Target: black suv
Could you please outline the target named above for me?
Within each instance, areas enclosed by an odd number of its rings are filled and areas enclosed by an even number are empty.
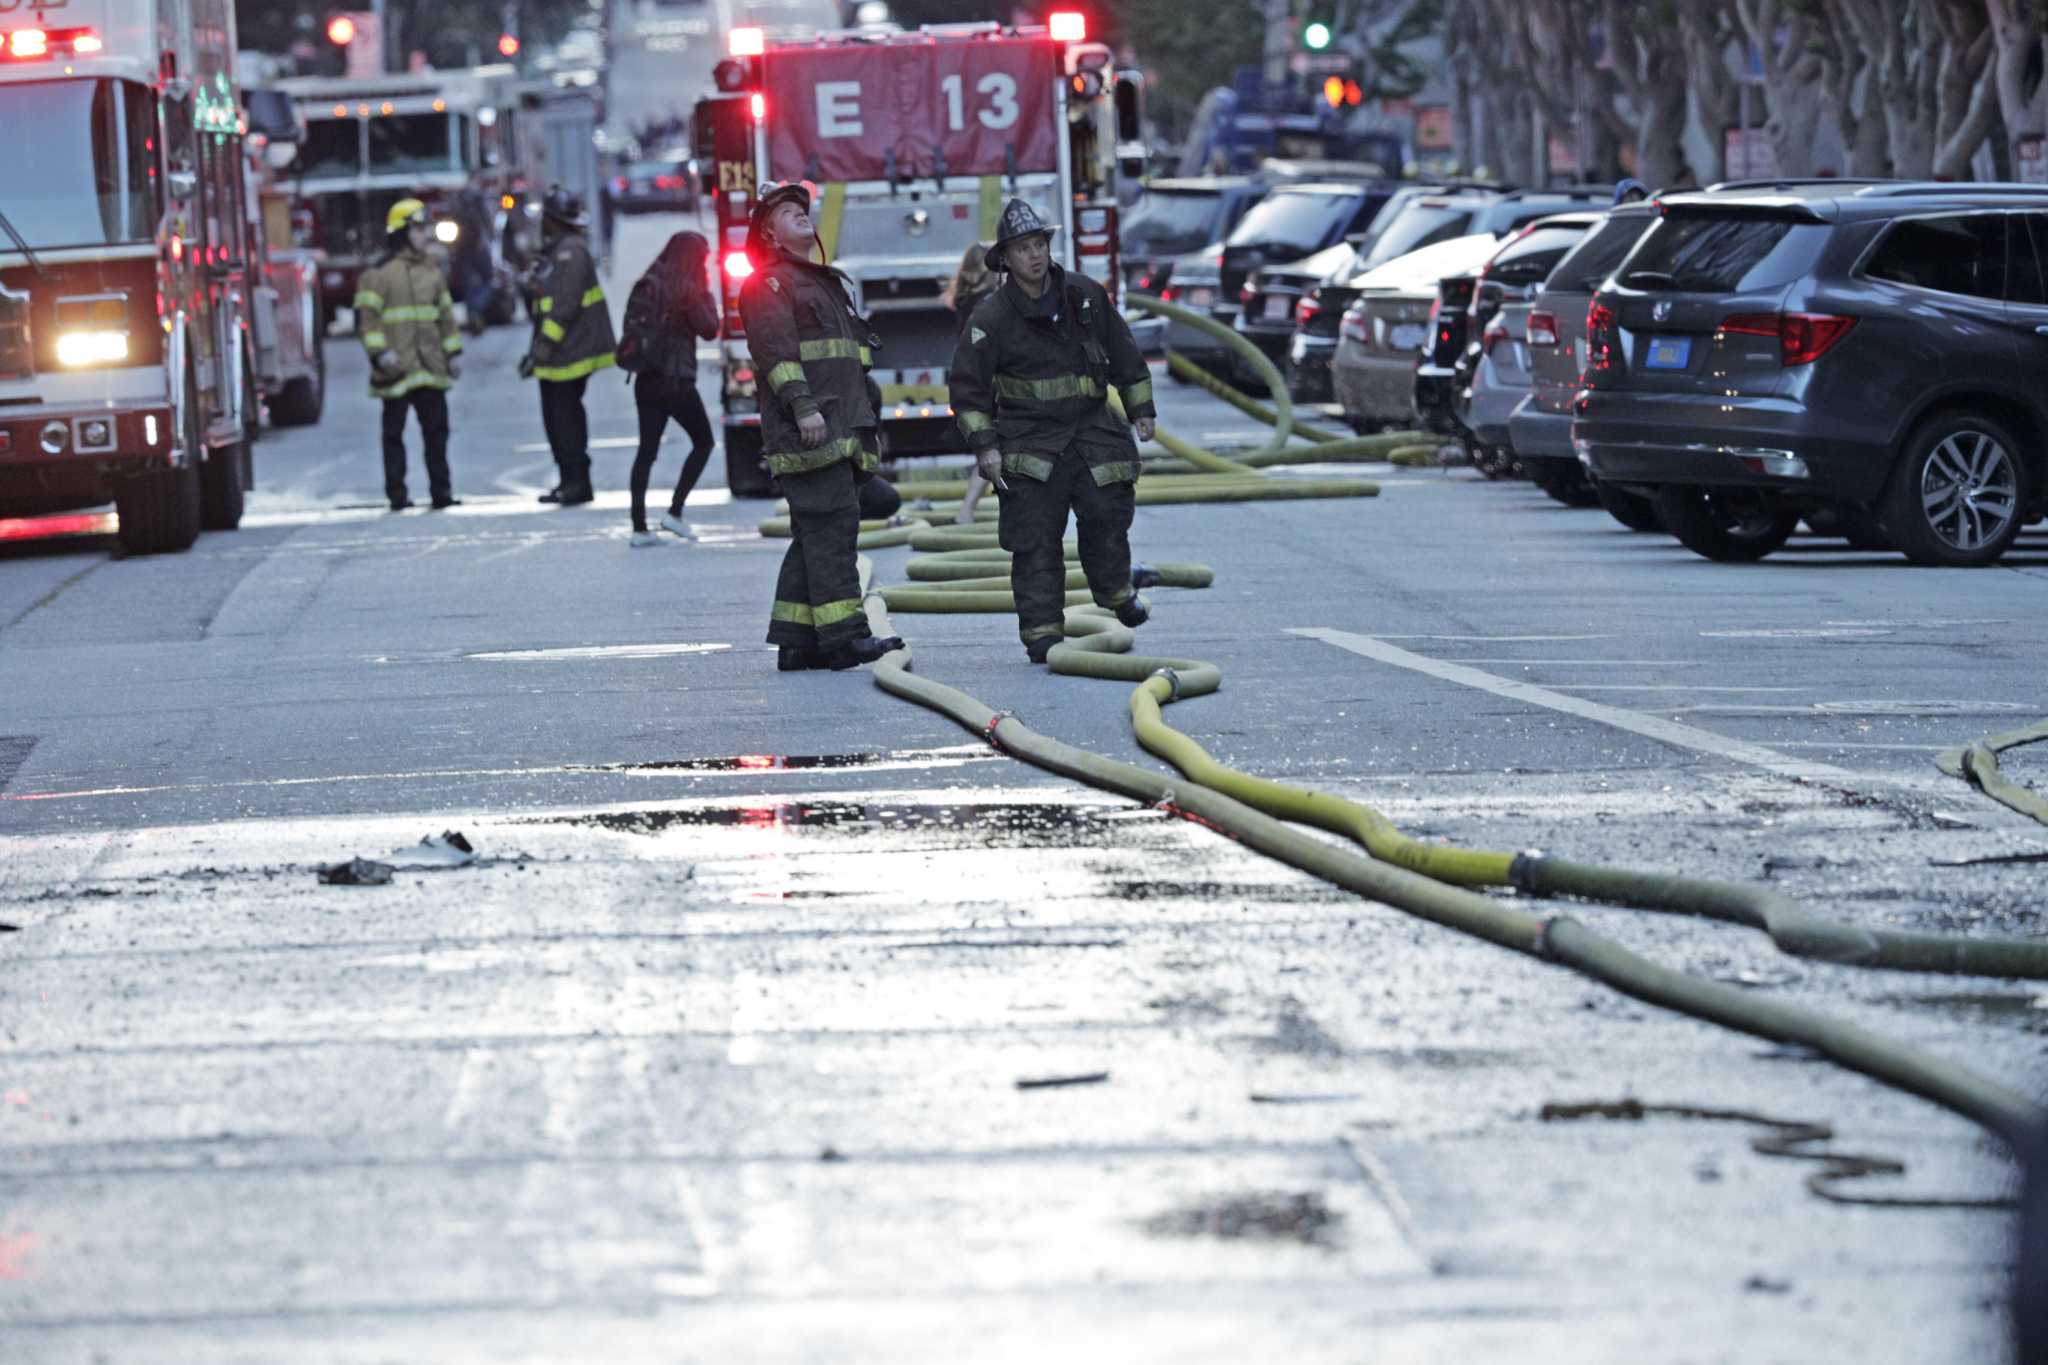
[[[1342,243],[1347,236],[1362,232],[1401,186],[1391,182],[1352,183],[1312,182],[1279,184],[1249,211],[1225,241],[1221,261],[1221,289],[1211,314],[1262,348],[1279,363],[1284,364],[1288,338],[1292,335],[1301,286],[1291,284],[1268,295],[1248,286],[1252,275],[1263,266],[1297,261]],[[1232,372],[1240,382],[1256,384],[1256,376],[1233,355]]]
[[[1588,359],[1571,431],[1576,454],[1598,478],[1654,497],[1667,530],[1709,559],[1754,560],[1781,547],[1802,514],[1830,522],[1862,540],[1889,543],[1920,564],[1970,566],[1998,560],[2025,524],[2048,515],[2048,383],[2048,186],[1912,183],[1834,184],[1824,182],[1666,197],[1661,218],[1594,297],[1588,313]]]

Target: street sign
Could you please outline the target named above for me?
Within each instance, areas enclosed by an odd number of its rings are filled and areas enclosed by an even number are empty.
[[[1289,57],[1289,69],[1297,75],[1346,75],[1352,72],[1356,63],[1355,59],[1347,54],[1326,52],[1307,53],[1297,52]]]

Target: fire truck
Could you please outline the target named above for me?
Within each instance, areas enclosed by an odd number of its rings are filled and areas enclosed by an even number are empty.
[[[855,302],[880,342],[873,377],[881,387],[884,448],[889,458],[964,450],[948,400],[948,373],[959,321],[940,299],[971,243],[992,241],[1002,207],[1010,197],[1024,198],[1061,229],[1054,239],[1055,260],[1119,293],[1117,181],[1140,170],[1137,73],[1116,71],[1109,48],[1086,40],[1084,16],[1062,11],[1040,26],[1008,27],[992,23],[933,25],[910,31],[859,29],[781,40],[755,27],[729,31],[730,56],[713,73],[719,93],[698,101],[692,137],[716,212],[724,355],[721,386],[728,486],[736,496],[766,496],[771,488],[760,441],[759,393],[737,305],[740,287],[756,266],[746,254],[747,222],[759,184],[804,180],[816,186],[813,212],[824,256],[854,282]]]
[[[305,125],[305,138],[287,172],[301,217],[300,238],[323,251],[321,283],[328,318],[354,298],[357,277],[382,251],[386,210],[401,198],[419,197],[426,203],[438,243],[449,248],[459,241],[465,223],[475,232],[512,188],[522,150],[513,144],[517,136],[518,78],[511,65],[496,65],[453,71],[433,71],[365,77],[296,77],[276,83],[294,101]]]
[[[289,98],[279,90],[244,85],[246,165],[245,206],[251,217],[251,352],[257,387],[264,397],[268,419],[278,427],[317,424],[323,410],[325,385],[324,310],[320,285],[320,252],[295,243],[292,194],[279,180],[279,172],[294,159],[305,130]]]
[[[182,550],[204,529],[235,528],[252,478],[249,442],[257,406],[249,321],[252,250],[235,67],[233,0],[0,0],[0,127],[13,133],[0,142],[0,374],[0,517],[36,516],[114,503],[121,543],[132,552]]]

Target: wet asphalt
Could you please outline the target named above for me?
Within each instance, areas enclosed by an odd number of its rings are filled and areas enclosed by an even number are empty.
[[[1832,1123],[1840,1148],[1901,1158],[1905,1177],[1859,1184],[1868,1195],[1998,1197],[2014,1180],[2006,1154],[1967,1123],[1806,1057],[1673,1016],[1317,882],[1196,825],[1029,768],[854,673],[779,675],[761,638],[780,545],[755,533],[767,505],[728,499],[714,464],[688,511],[699,542],[629,549],[624,494],[634,414],[615,377],[591,387],[599,502],[563,512],[532,501],[552,481],[533,392],[511,373],[524,336],[502,329],[473,342],[452,406],[458,510],[383,512],[373,410],[351,339],[331,339],[329,415],[317,429],[266,435],[246,526],[172,558],[117,559],[106,522],[0,540],[0,923],[0,1356],[10,1361],[1126,1360],[1999,1361],[2010,1222],[1999,1212],[1842,1206],[1807,1192],[1808,1165],[1752,1151],[1757,1124],[1670,1116],[1544,1121],[1546,1103],[1629,1100]],[[1761,564],[1729,567],[1470,471],[1369,469],[1378,499],[1140,509],[1137,556],[1213,565],[1208,591],[1157,590],[1144,647],[1219,662],[1225,688],[1168,713],[1225,763],[1369,802],[1417,836],[1772,885],[1840,919],[1953,933],[2037,935],[2048,833],[1934,770],[1937,749],[2041,718],[2048,538],[2037,528],[1999,569],[1941,574],[1809,536]],[[1670,965],[1882,1029],[2037,1096],[2048,1065],[2048,992],[2035,984],[1858,971],[1793,959],[1728,926],[1574,905],[1570,913]],[[1071,743],[1142,765],[1119,688],[1032,669],[1003,618],[898,616],[918,668]],[[1161,381],[1165,420],[1196,439],[1243,440],[1255,429],[1216,401]],[[675,220],[631,219],[620,232],[615,300]],[[357,855],[398,865],[389,886],[322,886],[315,869]],[[455,828],[477,862],[426,868],[418,841]],[[878,581],[902,581],[900,548],[872,554]],[[2006,768],[2038,784],[2048,763],[2019,749]],[[657,500],[682,455],[672,431],[655,475]]]

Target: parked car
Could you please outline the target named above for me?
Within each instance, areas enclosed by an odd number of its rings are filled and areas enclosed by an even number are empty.
[[[1468,345],[1458,364],[1452,415],[1476,447],[1492,456],[1483,467],[1526,472],[1511,441],[1510,419],[1531,388],[1526,325],[1537,293],[1555,266],[1603,219],[1598,213],[1573,213],[1541,219],[1510,238],[1478,273],[1469,308]],[[1546,482],[1538,484],[1564,502],[1591,502],[1592,494],[1580,476],[1570,488]]]
[[[1363,232],[1346,239],[1357,246],[1354,255],[1304,294],[1296,309],[1295,328],[1288,344],[1286,372],[1292,395],[1300,402],[1328,402],[1334,398],[1330,367],[1338,344],[1338,332],[1344,312],[1358,296],[1358,282],[1380,266],[1420,248],[1466,234],[1475,208],[1409,212],[1409,206],[1419,199],[1439,199],[1457,189],[1504,193],[1506,188],[1477,182],[1455,184],[1410,185],[1395,192]]]
[[[1634,530],[1662,529],[1650,499],[1589,479],[1571,446],[1571,403],[1585,365],[1586,316],[1594,293],[1622,262],[1660,213],[1655,203],[1642,202],[1612,208],[1552,270],[1532,304],[1525,325],[1531,390],[1510,416],[1510,441],[1524,470],[1541,488],[1566,502],[1577,502],[1589,493],[1620,523]]]
[[[1224,242],[1220,262],[1220,293],[1211,314],[1226,325],[1235,326],[1244,307],[1246,286],[1252,272],[1264,265],[1299,260],[1338,244],[1349,235],[1362,231],[1400,186],[1384,181],[1351,183],[1333,182],[1286,183],[1274,187],[1244,218]],[[1226,360],[1229,353],[1216,344],[1208,362]],[[1284,359],[1286,340],[1282,336],[1276,354]],[[1291,335],[1293,307],[1290,303],[1286,327]],[[1249,372],[1235,371],[1242,380]]]
[[[1240,293],[1240,307],[1233,330],[1260,348],[1283,373],[1288,373],[1290,348],[1300,326],[1304,301],[1320,282],[1356,263],[1365,236],[1356,234],[1345,241],[1297,261],[1262,266],[1252,272]],[[1249,386],[1256,382],[1251,368],[1239,357],[1233,357],[1233,376]],[[1295,390],[1290,388],[1296,399],[1321,402]]]
[[[1209,245],[1221,242],[1265,192],[1264,182],[1245,176],[1152,180],[1146,184],[1142,198],[1123,220],[1119,236],[1119,251],[1127,288],[1159,296],[1171,285],[1176,261]]]
[[[1442,281],[1438,304],[1430,316],[1431,338],[1414,378],[1413,412],[1424,429],[1450,436],[1464,435],[1451,410],[1459,385],[1457,366],[1467,347],[1476,278],[1460,271]],[[1563,189],[1517,190],[1480,202],[1469,221],[1471,230],[1502,238],[1541,218],[1590,206],[1607,207],[1612,201],[1612,187],[1588,186]],[[1476,197],[1467,193],[1449,201],[1471,200]],[[1417,207],[1427,207],[1431,201],[1420,200]]]
[[[611,183],[612,207],[618,213],[683,212],[694,209],[696,176],[687,153],[676,153],[629,163]]]
[[[2040,382],[2048,350],[2048,186],[1925,184],[1810,185],[1666,197],[1661,216],[1592,301],[1584,386],[1574,406],[1573,445],[1599,478],[1654,497],[1666,528],[1706,558],[1749,561],[1774,552],[1809,511],[1847,525],[1866,519],[1915,563],[1964,566],[1994,563],[2024,525],[2048,515],[2048,387]]]
[[[1473,271],[1500,248],[1498,240],[1488,232],[1442,241],[1387,263],[1355,282],[1360,294],[1341,320],[1339,342],[1332,365],[1333,388],[1347,420],[1360,431],[1412,423],[1414,376],[1430,335],[1430,319],[1439,283],[1445,276]]]

